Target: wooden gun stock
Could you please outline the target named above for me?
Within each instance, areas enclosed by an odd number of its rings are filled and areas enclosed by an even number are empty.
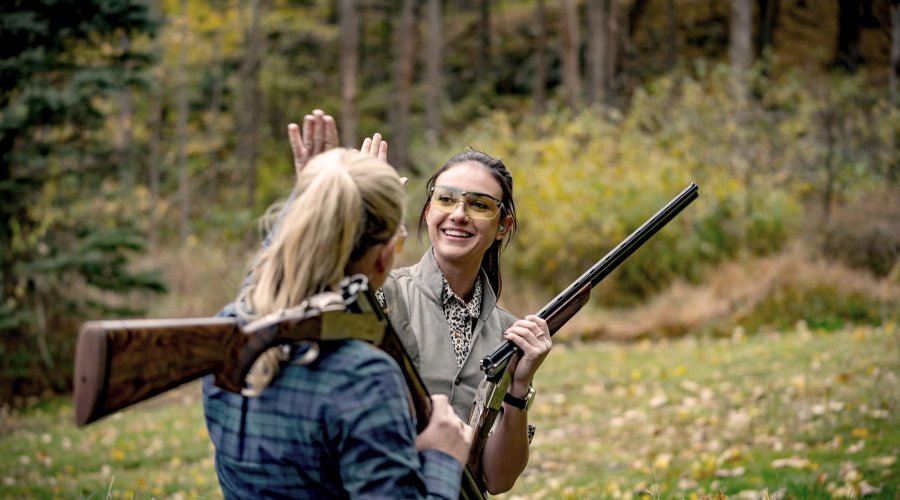
[[[246,376],[256,359],[266,350],[277,345],[305,340],[330,340],[340,332],[339,323],[355,320],[351,315],[342,314],[345,307],[340,295],[333,294],[318,303],[285,310],[262,318],[241,328],[235,318],[204,318],[96,321],[86,322],[80,330],[75,359],[74,396],[76,425],[82,426],[208,374],[214,374],[216,386],[240,394]],[[381,331],[377,328],[353,325],[368,340],[381,341]]]
[[[227,318],[198,318],[178,320],[147,320],[91,321],[82,326],[77,344],[74,383],[74,394],[76,425],[82,426],[141,401],[145,400],[220,369],[222,364],[222,354],[230,340],[240,334],[236,320]]]

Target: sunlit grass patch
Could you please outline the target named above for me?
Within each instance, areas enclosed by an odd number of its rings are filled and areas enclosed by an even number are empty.
[[[140,498],[180,496],[186,498],[221,496],[215,475],[211,446],[206,431],[199,399],[199,386],[191,385],[135,409],[117,414],[82,429],[74,427],[71,404],[63,399],[6,417],[0,442],[4,452],[0,457],[0,497],[51,497]]]
[[[896,459],[900,446],[897,410],[900,388],[900,334],[892,322],[880,328],[862,327],[833,332],[807,331],[734,339],[698,339],[626,345],[588,344],[575,349],[555,348],[536,381],[540,398],[531,411],[538,428],[529,469],[508,497],[551,498],[590,497],[610,498],[711,496],[715,494],[805,498],[873,494],[892,499],[897,494],[900,475]]]

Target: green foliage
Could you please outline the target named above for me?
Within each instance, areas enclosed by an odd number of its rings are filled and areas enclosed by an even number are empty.
[[[774,291],[745,316],[738,318],[736,322],[748,331],[754,332],[764,328],[779,330],[788,330],[798,321],[804,321],[810,328],[819,329],[836,330],[854,324],[863,324],[878,325],[885,319],[887,308],[896,306],[896,304],[884,303],[860,291],[846,292],[834,285],[822,285],[811,287],[787,286]],[[731,334],[731,330],[722,332],[727,335]]]
[[[616,110],[592,108],[574,115],[556,109],[541,117],[498,112],[464,130],[454,143],[470,145],[503,159],[514,175],[519,211],[519,241],[511,246],[505,260],[512,274],[539,285],[548,293],[558,291],[615,246],[692,180],[700,185],[701,198],[629,259],[597,292],[600,301],[613,304],[632,304],[666,287],[676,279],[700,280],[711,264],[748,255],[765,255],[779,250],[798,233],[804,221],[803,206],[811,193],[824,193],[827,188],[803,173],[816,170],[819,158],[809,152],[821,150],[820,141],[821,112],[832,108],[814,105],[817,90],[804,88],[795,74],[777,80],[758,74],[751,80],[756,97],[746,102],[733,98],[728,67],[700,62],[689,71],[663,76],[638,89],[625,116]],[[848,165],[855,165],[854,176],[844,178],[831,193],[866,191],[876,179],[890,180],[884,167],[885,146],[872,138],[857,141],[838,139]],[[871,104],[882,110],[885,95],[868,92],[866,98],[849,99],[850,91],[842,113],[860,124],[867,120],[897,128],[892,113],[868,110]],[[425,162],[438,166],[456,150],[423,151]],[[854,133],[866,137],[862,126],[844,124]],[[861,90],[858,80],[842,80],[849,88]],[[797,164],[805,160],[810,169],[797,169]]]
[[[116,171],[117,149],[103,129],[112,92],[144,84],[142,69],[152,59],[122,43],[124,38],[152,34],[157,24],[145,4],[125,1],[61,1],[44,3],[18,2],[0,15],[0,61],[0,199],[0,305],[0,351],[5,352],[0,363],[0,399],[8,400],[10,394],[31,394],[49,388],[60,390],[67,388],[71,371],[72,347],[79,320],[89,315],[138,312],[117,296],[136,290],[165,291],[165,287],[154,272],[133,269],[128,258],[143,250],[143,240],[135,227],[132,191],[103,188],[115,185],[102,180]]]

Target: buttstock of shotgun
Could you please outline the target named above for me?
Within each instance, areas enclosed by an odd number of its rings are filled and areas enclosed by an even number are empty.
[[[74,382],[74,396],[76,425],[83,426],[110,414],[215,371],[222,363],[223,351],[235,335],[241,335],[234,318],[189,318],[170,320],[126,320],[85,322],[80,331],[76,352]]]

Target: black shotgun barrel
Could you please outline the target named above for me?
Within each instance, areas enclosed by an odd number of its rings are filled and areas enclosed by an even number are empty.
[[[634,252],[699,196],[699,189],[696,183],[692,182],[686,188],[596,263],[587,271],[540,310],[536,315],[546,320],[550,319],[566,305],[572,297],[587,286],[591,289],[595,286]],[[504,341],[494,352],[484,358],[481,363],[481,368],[489,378],[494,377],[501,373],[517,348],[511,341]],[[555,329],[550,334],[556,334]]]

